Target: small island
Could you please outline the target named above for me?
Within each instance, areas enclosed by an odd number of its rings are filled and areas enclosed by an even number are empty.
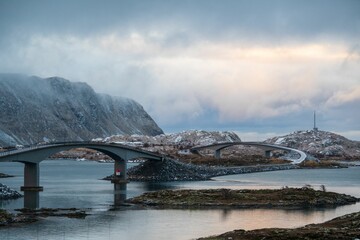
[[[0,173],[0,178],[5,178],[14,177],[14,176],[2,173]]]
[[[193,190],[164,190],[153,192],[149,192],[137,197],[127,200],[128,203],[144,205],[144,206],[164,208],[273,208],[296,209],[303,209],[319,207],[320,208],[330,208],[355,203],[360,201],[360,199],[348,195],[325,191],[315,190],[307,186],[302,188],[289,188],[275,189],[247,190],[215,189]]]
[[[36,222],[41,218],[50,217],[60,217],[77,218],[84,219],[88,214],[84,210],[80,210],[75,208],[43,208],[34,210],[32,209],[22,209],[15,209],[21,213],[14,214],[0,208],[0,227],[9,226],[18,224],[22,224]]]

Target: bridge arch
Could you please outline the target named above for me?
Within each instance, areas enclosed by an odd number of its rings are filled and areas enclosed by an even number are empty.
[[[119,159],[128,160],[136,158],[143,158],[156,161],[163,160],[164,156],[151,152],[120,144],[108,143],[81,142],[80,142],[71,142],[67,143],[58,143],[28,147],[26,148],[10,151],[0,153],[0,162],[6,161],[19,162],[24,162],[38,163],[46,159],[50,156],[54,154],[59,152],[77,148],[86,148],[98,151],[103,153],[111,157],[115,160]]]

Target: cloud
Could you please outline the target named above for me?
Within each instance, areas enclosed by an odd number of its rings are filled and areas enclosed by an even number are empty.
[[[359,101],[359,85],[360,67],[358,41],[360,37],[360,1],[329,1],[317,0],[305,5],[302,1],[231,1],[200,0],[196,1],[94,1],[56,1],[52,0],[10,1],[0,1],[0,72],[16,72],[47,77],[56,75],[75,81],[85,81],[94,87],[96,91],[133,98],[143,105],[165,130],[179,126],[234,127],[240,125],[251,128],[286,126],[296,127],[301,125],[308,113],[316,109],[328,115],[327,123],[339,122],[342,116],[350,117],[349,113],[357,111],[353,104]],[[355,122],[360,119],[356,114],[350,126],[355,129],[360,128]],[[245,133],[253,130],[240,129]],[[267,133],[273,130],[263,129]]]
[[[352,102],[356,102],[354,101],[360,102],[360,84],[357,86],[352,87],[354,88],[339,91],[335,92],[333,96],[332,96],[327,100],[326,105],[329,107],[336,107]]]
[[[342,90],[356,86],[353,79],[341,79],[341,87],[336,68],[347,55],[346,48],[340,44],[328,45],[319,43],[276,47],[258,47],[236,42],[223,43],[202,41],[195,42],[191,45],[183,46],[164,47],[161,41],[155,41],[153,37],[135,32],[125,37],[113,33],[95,38],[80,38],[72,36],[34,36],[27,45],[12,49],[12,53],[7,54],[11,59],[6,56],[1,57],[1,65],[10,72],[19,69],[23,72],[45,76],[59,75],[74,80],[86,81],[99,91],[119,95],[123,95],[137,99],[153,114],[164,122],[176,122],[201,116],[205,108],[215,109],[219,115],[219,121],[241,121],[256,117],[269,118],[291,113],[303,108],[309,108],[321,103],[317,101],[319,95],[328,102],[343,101],[358,96],[358,90],[350,95]],[[160,38],[165,32],[155,37]]]
[[[187,0],[180,1],[174,0],[154,0],[150,1],[132,0],[124,0],[120,1],[112,0],[101,1],[97,0],[65,0],[61,1],[53,0],[3,0],[0,4],[0,31],[3,37],[10,33],[19,32],[26,35],[30,35],[34,32],[42,34],[73,34],[81,36],[94,36],[115,30],[126,34],[132,31],[152,31],[162,29],[174,29],[183,37],[214,39],[227,39],[240,38],[254,42],[267,42],[271,40],[279,43],[290,38],[294,40],[305,39],[315,39],[325,36],[330,36],[339,39],[347,38],[356,41],[359,37],[359,17],[360,4],[357,0],[334,0],[330,3],[326,0],[316,0],[306,4],[301,0],[290,1],[282,0],[265,1],[261,0],[226,0],[222,1],[212,0],[199,0],[195,1]],[[174,43],[182,39],[177,36],[167,43]]]

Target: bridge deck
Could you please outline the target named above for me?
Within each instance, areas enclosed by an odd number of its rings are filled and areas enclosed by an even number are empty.
[[[229,142],[217,143],[203,146],[199,146],[191,148],[191,152],[195,153],[201,150],[207,149],[211,149],[215,151],[219,151],[225,148],[236,145],[255,146],[263,149],[267,151],[274,150],[282,150],[292,152],[299,154],[299,158],[297,159],[288,159],[291,160],[293,164],[298,164],[305,160],[307,156],[306,153],[300,150],[283,146],[279,145],[270,144],[259,142],[243,142],[237,141],[239,142]]]

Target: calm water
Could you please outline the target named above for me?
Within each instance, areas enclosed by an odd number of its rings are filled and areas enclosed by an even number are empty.
[[[84,219],[54,218],[50,217],[33,224],[3,229],[0,228],[0,240],[17,239],[134,239],[192,239],[203,236],[217,234],[236,229],[252,229],[268,227],[296,227],[311,223],[322,222],[344,214],[360,211],[360,204],[341,207],[325,210],[321,209],[304,211],[300,210],[273,210],[269,209],[245,210],[131,210],[126,207],[112,211],[113,197],[113,186],[108,182],[99,179],[113,172],[113,164],[109,163],[83,162],[68,160],[58,160],[41,162],[41,185],[45,188],[41,195],[41,207],[67,207],[90,208],[89,212],[93,214]],[[181,182],[152,184],[131,182],[128,186],[127,194],[129,198],[147,191],[169,188],[173,189],[188,188],[249,188],[253,189],[262,188],[278,188],[284,186],[302,186],[308,183],[317,188],[324,184],[328,191],[334,191],[349,194],[360,197],[360,167],[341,169],[294,170],[225,176],[216,178],[212,181],[198,182]],[[0,163],[0,172],[16,175],[16,178],[0,179],[1,182],[17,190],[23,183],[23,166],[19,163]],[[1,207],[11,210],[23,207],[23,199],[1,202]]]

